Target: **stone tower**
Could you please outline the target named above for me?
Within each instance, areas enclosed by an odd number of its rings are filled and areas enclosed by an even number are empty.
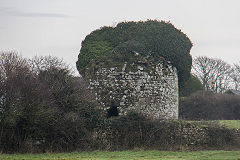
[[[147,61],[140,58],[137,58],[133,61],[129,62],[125,62],[119,65],[115,66],[100,66],[86,70],[87,75],[87,79],[89,87],[94,93],[97,101],[102,104],[104,111],[108,110],[113,102],[117,107],[120,115],[124,115],[132,111],[140,113],[143,115],[153,119],[178,119],[178,82],[177,69],[163,59],[157,62],[151,61]],[[136,57],[139,57],[137,54]]]

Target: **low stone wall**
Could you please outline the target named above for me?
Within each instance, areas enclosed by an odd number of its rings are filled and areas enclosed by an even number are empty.
[[[129,63],[125,62],[121,67],[105,67],[99,68],[88,78],[89,87],[95,94],[96,100],[102,104],[104,110],[107,110],[110,106],[113,101],[118,109],[120,115],[124,115],[128,112],[133,111],[138,112],[148,117],[155,119],[178,119],[178,79],[177,72],[176,68],[169,64],[164,63],[152,64],[147,66],[143,63]]]

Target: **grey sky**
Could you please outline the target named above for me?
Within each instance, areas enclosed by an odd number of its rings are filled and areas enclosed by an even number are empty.
[[[191,51],[192,56],[205,55],[212,57],[220,58],[230,63],[236,63],[240,61],[240,0],[145,0],[123,0],[119,1],[109,0],[20,0],[0,0],[0,50],[13,50],[17,51],[26,57],[31,57],[35,55],[53,55],[62,58],[68,63],[75,67],[75,63],[81,46],[81,42],[90,32],[103,26],[112,26],[119,22],[123,21],[155,19],[169,21],[188,35],[194,45]]]

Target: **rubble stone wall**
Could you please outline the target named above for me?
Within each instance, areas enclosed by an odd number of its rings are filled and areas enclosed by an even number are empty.
[[[140,63],[136,64],[130,64],[126,62],[120,67],[112,67],[100,68],[96,70],[89,80],[89,87],[95,94],[96,100],[101,103],[103,107],[102,109],[107,110],[110,106],[111,102],[113,102],[117,105],[120,115],[124,115],[131,111],[139,112],[145,116],[155,119],[178,119],[178,80],[177,71],[175,67],[170,64],[162,63],[154,64],[146,66]]]

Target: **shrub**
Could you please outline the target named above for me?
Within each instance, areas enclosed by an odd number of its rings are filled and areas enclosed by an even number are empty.
[[[60,60],[54,57],[41,57],[33,59],[29,61],[23,58],[16,53],[12,52],[4,52],[0,54],[0,112],[0,151],[5,152],[24,152],[63,151],[72,151],[85,146],[88,146],[88,141],[91,136],[93,128],[97,126],[101,118],[100,114],[95,109],[96,103],[88,91],[84,88],[82,80],[73,76],[67,66]]]
[[[188,120],[211,120],[226,119],[230,120],[231,119],[240,119],[240,97],[236,95],[224,94],[219,94],[211,92],[201,91],[195,93],[190,96],[180,100],[179,110],[179,114],[181,118]]]

